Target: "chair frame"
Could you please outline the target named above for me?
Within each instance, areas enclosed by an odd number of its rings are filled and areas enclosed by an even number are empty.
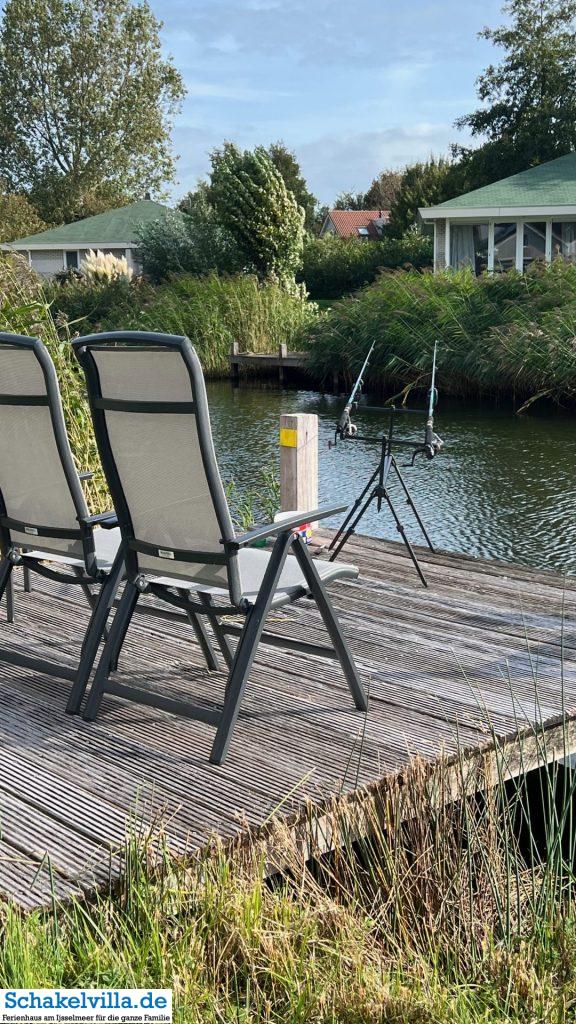
[[[230,533],[228,511],[211,440],[208,410],[195,398],[205,383],[191,341],[186,337],[136,332],[115,332],[81,337],[72,341],[74,351],[85,373],[97,444],[121,530],[127,580],[85,706],[84,719],[95,720],[105,693],[208,723],[217,729],[210,755],[212,764],[221,764],[227,753],[248,678],[260,641],[294,651],[339,660],[357,709],[367,712],[366,695],[336,615],[318,571],[302,538],[294,531],[305,522],[316,521],[344,511],[345,506],[316,509],[280,522],[258,527],[239,536]],[[167,586],[150,579],[138,566],[138,552],[162,558],[160,547],[137,539],[107,430],[105,411],[139,412],[154,415],[173,412],[194,413],[205,474],[221,533],[222,552],[176,550],[169,556],[183,562],[226,565],[230,602],[224,606],[213,603],[209,585],[196,584],[193,591],[179,587],[177,578]],[[184,610],[193,624],[210,669],[220,667],[201,618],[207,618],[229,671],[222,710],[213,710],[110,679],[110,673],[116,665],[138,600],[143,593],[150,593],[162,601]],[[93,350],[114,348],[132,350],[139,346],[149,349],[165,348],[179,351],[190,376],[192,402],[159,402],[104,399]],[[329,647],[265,633],[264,626],[286,558],[292,549],[307,585],[284,599],[283,604],[293,603],[309,593],[314,599],[333,645]],[[253,602],[242,596],[237,557],[241,549],[272,536],[275,540],[258,594]],[[241,614],[246,618],[242,627],[224,622],[221,618]],[[239,637],[235,652],[228,643],[228,636]]]
[[[95,526],[111,529],[117,526],[116,513],[109,512],[96,515],[86,515],[81,480],[73,461],[64,424],[59,387],[54,366],[47,350],[40,339],[0,332],[0,345],[32,351],[40,364],[46,387],[46,395],[0,394],[0,405],[34,406],[43,405],[48,407],[58,453],[77,513],[78,527],[72,530],[16,520],[8,516],[0,482],[0,602],[6,594],[8,623],[13,621],[12,586],[14,567],[20,566],[24,568],[26,590],[30,590],[30,571],[57,582],[80,586],[91,598],[91,615],[82,643],[80,658],[76,669],[19,651],[10,651],[0,648],[0,661],[67,680],[72,683],[66,710],[72,713],[78,711],[97,655],[99,645],[105,634],[107,622],[124,569],[121,545],[110,570],[101,570],[97,567],[93,532]],[[81,541],[84,554],[84,568],[70,566],[71,572],[62,571],[26,554],[20,542],[13,543],[11,530],[39,537],[39,547],[41,551],[43,536]],[[94,595],[89,588],[94,585],[100,589]]]

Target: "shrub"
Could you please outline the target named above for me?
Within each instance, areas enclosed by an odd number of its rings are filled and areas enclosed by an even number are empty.
[[[368,242],[353,238],[345,240],[332,236],[308,240],[305,246],[303,268],[298,276],[298,280],[303,280],[312,298],[334,299],[340,297],[373,282],[382,269],[403,267],[409,265],[418,269],[430,266],[432,262],[432,242],[429,237],[412,232],[399,239],[387,238],[377,242]]]
[[[559,261],[546,268],[534,267],[525,276],[512,272],[475,278],[470,271],[452,272],[440,275],[421,274],[414,271],[385,274],[374,285],[339,303],[310,329],[308,341],[311,368],[322,377],[337,371],[354,378],[373,339],[377,344],[367,377],[368,384],[401,386],[414,382],[429,370],[433,341],[439,340],[439,377],[443,391],[455,394],[513,394],[523,398],[547,395],[557,400],[576,397],[576,267]]]
[[[65,418],[73,454],[78,470],[93,470],[96,476],[85,485],[89,506],[94,510],[107,507],[106,490],[102,474],[87,404],[84,398],[85,386],[82,372],[73,354],[66,331],[58,332],[52,315],[50,306],[37,276],[19,256],[0,257],[0,331],[5,331],[39,337],[47,347],[54,362],[59,380]]]
[[[100,329],[104,323],[120,329],[137,314],[153,292],[153,287],[140,281],[130,282],[123,277],[110,281],[91,282],[83,278],[74,278],[60,284],[56,282],[46,282],[44,289],[56,322],[77,333]]]
[[[194,201],[187,206],[186,213],[173,212],[142,229],[139,243],[138,256],[144,271],[153,281],[159,282],[177,273],[188,272],[196,274],[206,274],[213,270],[223,273],[234,273],[242,269],[242,260],[232,236],[219,222],[206,197],[205,190],[197,189],[194,195]]]

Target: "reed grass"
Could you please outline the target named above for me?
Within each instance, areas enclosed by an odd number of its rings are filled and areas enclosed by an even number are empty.
[[[319,316],[317,308],[298,295],[291,294],[275,283],[262,284],[252,275],[225,277],[212,274],[202,277],[184,274],[156,286],[142,282],[87,285],[81,282],[49,287],[48,293],[55,315],[68,322],[73,330],[82,333],[92,330],[144,330],[187,335],[196,347],[206,373],[213,376],[228,375],[231,345],[237,341],[240,351],[261,352],[276,352],[282,342],[292,348],[299,335]]]
[[[559,403],[576,400],[576,267],[558,260],[547,267],[536,266],[523,276],[514,272],[475,278],[469,270],[436,275],[408,270],[383,274],[375,284],[334,305],[306,334],[310,366],[315,374],[328,378],[336,370],[349,379],[354,379],[373,340],[377,344],[366,380],[372,386],[398,389],[428,380],[433,344],[439,341],[439,376],[443,394],[511,396],[519,406],[545,396]]]
[[[27,916],[5,907],[0,928],[0,987],[55,986],[173,987],[177,1020],[189,1022],[277,1022],[309,1024],[365,1024],[382,1021],[469,1024],[506,1021],[551,1024],[572,1020],[576,996],[576,917],[573,904],[574,849],[571,819],[576,773],[564,775],[558,762],[540,774],[545,823],[542,834],[530,835],[532,812],[524,785],[510,779],[512,747],[503,743],[495,754],[487,751],[470,759],[464,751],[431,765],[415,760],[400,776],[391,776],[369,790],[328,802],[318,820],[311,812],[295,832],[275,817],[247,844],[225,847],[215,841],[187,864],[170,856],[161,830],[143,842],[127,839],[120,886],[85,903],[73,902],[51,913],[37,911]],[[570,745],[567,731],[551,751],[546,731],[527,733],[514,753],[516,768],[543,765]],[[323,854],[326,839],[340,837],[333,854]]]
[[[54,362],[59,381],[63,407],[70,443],[78,470],[94,472],[94,477],[83,484],[90,509],[96,511],[110,507],[85,396],[85,385],[82,372],[74,357],[66,324],[54,319],[50,305],[35,274],[29,270],[27,263],[19,256],[2,256],[0,260],[0,331],[39,337],[47,347]]]

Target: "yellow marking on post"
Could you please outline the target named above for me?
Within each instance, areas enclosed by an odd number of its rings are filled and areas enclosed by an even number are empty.
[[[280,445],[286,447],[297,447],[297,430],[289,428],[280,428]]]

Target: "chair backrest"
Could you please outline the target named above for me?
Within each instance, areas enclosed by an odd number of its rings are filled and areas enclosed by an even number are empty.
[[[134,332],[116,332],[75,339],[73,347],[86,375],[88,394],[98,447],[123,536],[128,577],[141,575],[192,579],[198,583],[227,588],[235,605],[241,597],[236,556],[221,543],[235,539],[233,526],[214,453],[204,379],[198,356],[188,338],[168,335]]]
[[[92,534],[80,525],[88,512],[67,436],[56,372],[48,351],[39,339],[0,332],[0,534],[4,550],[11,546],[42,549],[48,552],[84,558]]]

